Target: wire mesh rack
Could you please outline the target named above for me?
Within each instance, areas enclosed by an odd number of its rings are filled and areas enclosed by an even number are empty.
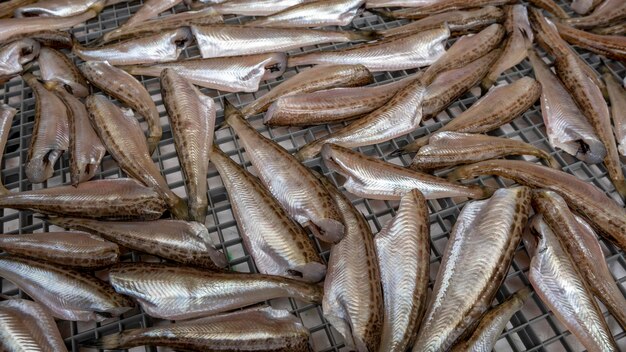
[[[57,163],[53,177],[41,185],[32,184],[25,178],[24,167],[33,126],[35,101],[30,88],[18,77],[0,87],[0,100],[19,110],[13,124],[3,161],[2,174],[5,185],[10,191],[23,191],[69,183],[69,162],[66,154]],[[583,351],[583,347],[558,321],[534,295],[519,313],[515,314],[495,346],[495,351]],[[509,124],[490,133],[524,141],[550,152],[559,162],[564,170],[596,186],[621,203],[602,165],[588,165],[551,146],[547,140],[539,106],[535,106]],[[209,208],[205,223],[214,241],[227,254],[230,270],[255,272],[254,264],[242,244],[224,187],[215,168],[210,166],[208,177],[209,191]],[[137,308],[119,317],[96,323],[59,321],[59,328],[70,351],[90,351],[81,344],[89,340],[118,331],[167,323],[149,316]],[[480,89],[474,87],[434,118],[426,121],[414,132],[386,143],[360,148],[360,152],[405,166],[410,163],[410,156],[387,157],[390,152],[416,138],[432,132],[469,107],[480,97]],[[273,307],[291,310],[311,332],[311,345],[315,351],[347,351],[342,338],[323,318],[320,306],[289,299],[277,299],[269,302]],[[138,77],[149,91],[160,112],[163,137],[153,157],[174,192],[185,197],[183,181],[157,78]],[[431,244],[431,286],[436,275],[450,231],[467,198],[429,200]],[[269,128],[262,124],[262,115],[257,115],[248,120],[262,133],[293,153],[306,143],[341,128],[343,124],[326,125],[307,128]],[[100,37],[102,33],[117,27],[141,7],[142,1],[120,3],[106,8],[99,16],[71,31],[84,44]],[[29,212],[0,208],[0,221],[3,233],[26,233],[56,230]],[[374,234],[394,215],[399,202],[363,199],[348,195],[354,204],[366,217]],[[517,251],[508,275],[496,298],[500,301],[519,289],[529,285],[527,275],[530,259],[521,246]],[[263,82],[256,93],[227,93],[206,89],[201,89],[221,105],[226,98],[240,106],[257,98],[300,71],[292,67],[280,78]],[[215,141],[223,151],[254,173],[245,153],[230,129],[216,130]],[[623,293],[626,279],[626,263],[623,253],[610,243],[601,241],[608,264]],[[407,21],[387,21],[366,11],[353,21],[352,26],[361,29],[381,30],[398,26]],[[603,60],[596,55],[576,48],[580,56],[596,70],[605,63],[613,74],[621,78],[626,75],[626,68],[620,63]],[[501,75],[496,84],[506,84],[533,73],[530,64],[526,60]],[[95,178],[112,178],[125,176],[107,154]],[[601,305],[620,350],[626,350],[626,334]],[[375,73],[375,85],[401,79],[416,70]],[[337,184],[341,184],[340,176],[331,173],[318,158],[305,162],[308,166],[329,177]],[[482,177],[476,182],[493,187],[511,186],[511,181],[490,177]],[[11,283],[0,278],[1,293],[26,296]],[[159,260],[144,254],[127,251],[122,257],[123,261]],[[350,44],[328,44],[302,48],[291,53],[340,48]],[[313,239],[324,260],[328,260],[329,246]],[[191,46],[184,51],[184,57],[199,57],[197,46]],[[226,17],[226,23],[236,24],[245,22],[246,17]],[[162,351],[153,347],[138,347],[130,351]],[[186,5],[180,5],[167,12],[186,11]],[[561,6],[571,13],[569,6],[561,1]],[[104,271],[95,274],[102,278],[107,277]],[[551,58],[543,54],[544,61],[552,62]],[[219,111],[218,121],[223,118]]]

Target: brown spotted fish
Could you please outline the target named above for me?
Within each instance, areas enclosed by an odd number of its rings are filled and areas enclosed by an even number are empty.
[[[608,58],[624,62],[626,59],[626,37],[622,35],[603,35],[592,33],[574,28],[562,23],[556,22],[555,24],[561,37],[569,43],[593,52],[597,54],[605,56]]]
[[[512,0],[450,0],[446,1],[437,1],[431,4],[426,5],[413,8],[407,8],[394,11],[377,11],[378,14],[385,18],[396,19],[421,19],[432,15],[455,10],[462,10],[474,8],[479,8],[487,6],[499,6],[509,4],[513,2]]]
[[[613,123],[615,136],[619,145],[618,150],[622,156],[626,156],[626,92],[619,82],[615,78],[612,74],[607,72],[603,76],[603,80],[605,81],[611,105],[611,116]]]
[[[40,44],[34,40],[26,38],[27,39],[19,39],[0,47],[0,84],[2,84],[15,76],[19,75],[31,61],[35,59],[39,53],[40,49]]]
[[[45,83],[52,82],[57,82],[68,87],[69,92],[77,97],[82,98],[86,97],[89,93],[86,80],[78,69],[70,59],[63,53],[54,49],[46,47],[42,47],[39,54],[38,61],[41,74],[41,78]]]
[[[586,29],[596,27],[603,27],[618,24],[626,18],[626,3],[622,0],[606,0],[598,6],[595,9],[592,13],[586,16],[567,19],[564,22],[575,27]]]

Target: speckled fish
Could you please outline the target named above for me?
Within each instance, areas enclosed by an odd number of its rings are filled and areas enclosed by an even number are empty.
[[[440,0],[366,0],[366,8],[391,7],[419,7],[431,5],[436,3]]]
[[[243,16],[268,16],[292,7],[298,5],[314,1],[315,0],[228,0],[212,6],[213,9],[222,14],[231,14]]]
[[[591,30],[594,34],[595,33],[602,35],[622,35],[626,34],[626,23],[623,23],[615,25],[612,26],[599,28],[595,28]]]
[[[343,26],[348,26],[357,15],[364,4],[366,0],[319,0],[317,1],[302,3],[265,17],[259,18],[246,23],[245,26],[250,26],[283,28],[306,27]]]
[[[41,78],[45,82],[57,82],[69,88],[71,94],[81,98],[86,97],[89,93],[86,80],[78,69],[70,59],[64,54],[54,49],[43,47],[40,50],[38,60]]]
[[[8,141],[10,130],[15,116],[17,112],[17,110],[6,104],[0,102],[0,162],[1,164],[5,148]],[[0,179],[0,195],[8,193],[8,191]]]
[[[270,307],[254,308],[162,326],[125,330],[119,333],[104,336],[95,342],[94,347],[101,349],[125,349],[144,345],[159,346],[198,352],[213,351],[277,351],[306,352],[310,351],[309,342],[309,332],[295,316],[284,310],[276,310]]]
[[[143,85],[128,73],[111,65],[107,62],[95,61],[88,61],[79,67],[84,76],[95,86],[124,104],[143,117],[148,125],[147,138],[148,147],[150,156],[157,147],[162,135],[159,113],[151,96]]]
[[[115,292],[111,286],[89,274],[47,263],[24,258],[3,255],[0,259],[0,274],[3,278],[12,282],[34,300],[49,310],[54,317],[65,320],[76,321],[101,321],[121,314],[131,309],[133,305],[129,299]]]
[[[102,221],[81,218],[49,217],[47,221],[58,226],[91,233],[130,249],[139,251],[184,264],[203,267],[211,269],[222,268],[227,265],[226,259],[222,253],[216,250],[205,226],[200,223],[175,220],[161,220],[141,222],[135,221],[121,222]]]
[[[1,84],[15,76],[19,75],[24,70],[25,66],[38,56],[40,49],[40,45],[38,42],[31,39],[20,39],[0,47],[0,84]]]
[[[622,35],[601,35],[592,33],[574,28],[567,25],[556,22],[555,24],[561,37],[569,43],[604,56],[608,58],[620,61],[626,61],[626,37]]]
[[[191,83],[171,69],[164,69],[160,77],[161,87],[161,93],[168,115],[176,149],[184,179],[188,202],[189,216],[191,220],[205,223],[208,205],[207,190],[207,178],[209,159],[209,153],[212,148],[216,114],[216,107],[212,98],[203,94]]]
[[[575,176],[564,172],[525,161],[503,160],[490,160],[456,168],[447,178],[452,179],[466,179],[481,175],[496,175],[511,179],[521,184],[536,188],[545,188],[556,192],[566,200],[569,206],[587,219],[601,234],[621,248],[626,250],[626,233],[622,230],[626,228],[626,210],[611,199],[601,190],[595,186],[579,179]]]
[[[559,163],[551,156],[549,152],[545,151],[525,142],[508,138],[490,136],[479,134],[473,134],[443,131],[445,132],[438,132],[430,136],[428,144],[420,148],[413,160],[410,167],[417,170],[427,170],[464,164],[485,160],[499,158],[512,155],[530,155],[545,160],[551,167],[560,169]]]
[[[539,97],[541,93],[541,85],[536,81],[529,77],[524,77],[509,84],[492,88],[488,93],[476,102],[468,109],[456,117],[447,124],[438,130],[438,132],[451,131],[470,133],[484,133],[497,128],[511,121],[529,109]],[[398,153],[405,153],[416,152],[421,147],[427,144],[431,135],[428,135],[417,139],[413,142],[400,149]]]
[[[72,48],[72,38],[69,32],[59,30],[55,30],[41,29],[41,30],[22,33],[18,32],[9,37],[5,42],[9,42],[26,38],[36,40],[40,45],[48,47],[57,49],[62,48]]]
[[[525,302],[533,292],[528,288],[523,288],[495,307],[490,309],[481,319],[474,332],[467,338],[457,343],[451,350],[451,352],[491,352],[500,336],[513,315],[523,307]]]
[[[5,18],[12,17],[15,10],[16,9],[22,6],[28,5],[33,3],[37,1],[38,0],[8,0],[1,3],[0,4],[0,19]]]
[[[293,222],[287,213],[264,187],[259,180],[233,161],[215,145],[211,153],[211,161],[219,173],[230,200],[233,213],[239,229],[239,233],[248,252],[251,256],[258,271],[263,274],[283,276],[303,280],[309,282],[317,282],[323,279],[326,272],[326,268],[306,232],[299,226]]]
[[[375,237],[376,251],[380,269],[384,300],[384,320],[383,324],[380,351],[399,352],[404,352],[413,344],[422,318],[425,313],[428,293],[430,250],[430,244],[428,208],[425,198],[418,190],[412,190],[401,198],[400,204],[395,217],[387,223]]]
[[[602,0],[573,0],[570,6],[575,12],[581,15],[587,14],[588,13],[601,3],[604,1]]]
[[[369,70],[363,65],[357,64],[355,65],[330,65],[318,66],[307,69],[289,78],[254,101],[246,105],[241,111],[244,116],[251,116],[266,111],[271,104],[280,97],[317,91],[322,89],[326,89],[340,87],[350,87],[366,85],[373,82],[373,77]]]
[[[246,56],[206,59],[193,59],[147,66],[127,66],[122,68],[132,75],[141,75],[158,77],[165,68],[171,68],[194,84],[208,88],[216,89],[227,92],[256,92],[261,81],[276,78],[282,75],[286,67],[286,55],[282,53],[270,53]]]
[[[532,259],[530,265],[529,280],[537,294],[558,319],[580,342],[589,352],[612,351],[619,351],[609,328],[594,298],[589,286],[582,278],[576,264],[559,241],[555,234],[541,217],[534,217],[530,226],[536,237],[525,240],[531,245],[526,246]]]
[[[349,349],[362,352],[377,351],[382,331],[383,315],[383,295],[380,280],[380,271],[376,257],[375,245],[369,224],[363,216],[341,192],[326,177],[318,176],[335,201],[342,215],[342,219],[346,227],[345,235],[341,242],[331,247],[327,274],[324,283],[324,294],[322,304],[324,318],[343,336],[345,342]]]
[[[522,5],[506,6],[506,19],[504,24],[508,37],[505,42],[501,56],[495,62],[486,75],[481,84],[481,88],[485,91],[494,84],[499,76],[508,69],[520,63],[527,55],[526,40],[532,44],[533,38],[533,33],[528,18],[526,6]]]
[[[153,317],[171,320],[188,319],[206,316],[240,308],[271,299],[289,297],[308,302],[320,302],[322,298],[322,289],[318,286],[278,276],[258,274],[230,272],[211,272],[204,269],[174,265],[150,263],[128,263],[123,265],[119,264],[111,269],[109,276],[111,283],[116,291],[136,299],[147,314]]]
[[[37,303],[23,299],[11,299],[0,302],[0,349],[4,351],[54,352],[67,352],[67,349],[54,319],[46,309]]]
[[[331,143],[350,148],[381,143],[409,133],[418,128],[422,118],[422,104],[426,89],[420,78],[416,79],[398,91],[385,105],[343,128],[303,146],[294,156],[301,161],[307,160],[317,156],[325,144]]]
[[[570,18],[569,14],[554,1],[552,0],[529,0],[528,2],[532,5],[538,8],[543,9],[549,13],[553,16],[559,19],[566,19]]]
[[[381,16],[392,19],[419,19],[440,13],[456,10],[461,10],[475,8],[479,8],[487,6],[499,6],[509,4],[513,2],[512,0],[451,0],[447,1],[438,1],[432,4],[413,8],[402,9],[395,11],[379,11]]]
[[[340,241],[344,233],[344,226],[341,221],[341,216],[334,201],[317,178],[309,170],[282,147],[275,142],[263,136],[245,120],[243,115],[227,101],[224,107],[225,123],[232,128],[239,138],[238,140],[245,150],[247,157],[257,170],[261,182],[294,220],[303,226],[309,227],[320,240],[327,242],[336,243]]]
[[[505,278],[516,250],[521,241],[522,233],[530,212],[531,192],[526,186],[507,189],[498,189],[490,199],[467,203],[459,215],[450,235],[437,276],[428,308],[413,348],[414,352],[426,351],[431,352],[448,350],[467,328],[474,324],[489,307],[499,287]]]
[[[106,61],[113,65],[124,65],[147,64],[174,61],[178,58],[180,54],[189,44],[193,38],[188,27],[181,27],[181,28],[154,33],[150,33],[143,37],[127,39],[118,43],[108,44],[98,47],[93,48],[85,47],[76,42],[73,45],[72,52],[85,61]]]
[[[362,116],[379,108],[389,101],[395,94],[399,90],[416,79],[420,75],[411,75],[397,81],[383,85],[345,88],[337,88],[308,93],[285,96],[279,97],[268,109],[264,116],[264,123],[273,126],[303,126],[342,122]]]
[[[54,170],[54,165],[63,152],[67,151],[69,147],[69,129],[67,115],[67,111],[63,102],[52,92],[46,89],[40,80],[28,72],[22,76],[24,80],[32,90],[35,101],[35,120],[26,162],[25,173],[30,182],[35,183],[41,183],[52,177]]]
[[[444,42],[451,36],[447,25],[441,27],[414,34],[390,37],[377,42],[362,44],[340,49],[314,52],[290,56],[288,62],[289,67],[314,64],[361,64],[367,67],[372,72],[401,70],[426,66],[431,64],[441,57],[445,52]]]
[[[14,17],[18,18],[23,17],[34,17],[36,16],[45,17],[49,16],[54,17],[67,17],[79,15],[96,6],[105,6],[106,0],[48,0],[44,1],[39,1],[35,3],[19,7],[14,12]]]
[[[6,234],[0,236],[0,248],[10,254],[28,257],[36,260],[40,260],[59,265],[82,268],[102,268],[118,262],[120,252],[118,246],[99,237],[83,232],[46,232],[39,233],[12,235]]]
[[[614,127],[614,132],[619,145],[618,149],[621,155],[626,156],[626,93],[621,85],[614,77],[611,73],[608,72],[603,75],[603,80],[605,81],[611,104],[611,115]]]
[[[582,276],[587,282],[591,290],[605,305],[621,326],[626,326],[626,300],[617,285],[606,263],[602,249],[594,231],[583,219],[571,213],[565,200],[555,192],[547,190],[536,190],[533,194],[533,208],[542,215],[543,219],[551,228],[563,247],[569,254],[576,264]]]
[[[610,26],[611,25],[618,24],[626,18],[626,3],[622,0],[605,0],[590,14],[586,16],[567,19],[564,22],[575,27],[586,29],[596,27]]]
[[[573,99],[557,77],[551,72],[549,67],[539,58],[534,50],[528,49],[528,56],[536,78],[541,85],[541,112],[550,144],[561,149],[577,158],[590,164],[600,163],[606,155],[606,149],[595,133],[594,129],[575,103]]]
[[[342,185],[351,193],[364,198],[387,200],[397,200],[413,189],[419,189],[426,199],[434,199],[452,197],[485,198],[490,195],[490,191],[478,186],[453,183],[441,178],[399,166],[385,161],[370,157],[340,146],[326,143],[322,149],[322,157],[326,166],[345,177],[347,181]]]

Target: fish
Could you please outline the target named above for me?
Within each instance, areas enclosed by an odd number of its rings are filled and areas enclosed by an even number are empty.
[[[78,69],[70,59],[66,55],[59,51],[44,46],[40,50],[38,60],[41,78],[45,83],[50,82],[57,82],[69,89],[71,94],[79,98],[85,98],[89,93],[86,80]]]
[[[339,43],[376,40],[379,36],[377,32],[358,30],[348,31],[339,31],[293,28],[280,28],[252,27],[236,25],[192,25],[191,29],[203,58],[209,58],[246,55],[273,52],[286,52],[293,49],[327,43]]]
[[[13,77],[19,75],[24,70],[26,66],[38,56],[40,49],[40,45],[37,41],[30,39],[20,39],[0,47],[0,85]]]
[[[37,303],[24,299],[11,299],[0,302],[0,340],[0,349],[7,351],[50,351],[67,352],[67,349],[54,319],[46,309]]]
[[[419,7],[431,5],[436,4],[439,0],[366,0],[366,8],[392,7]]]
[[[247,251],[251,256],[258,271],[263,274],[283,276],[308,282],[318,282],[323,279],[326,273],[326,267],[305,231],[298,225],[293,222],[287,213],[265,188],[258,179],[233,161],[215,145],[211,153],[211,160],[222,178],[223,183],[229,197],[233,213],[238,226],[239,232]]]
[[[552,0],[529,0],[529,3],[538,8],[543,9],[555,17],[559,19],[569,19],[570,17],[568,13],[555,2]]]
[[[0,103],[0,162],[1,164],[5,148],[8,141],[11,128],[14,118],[18,110],[4,103]],[[0,179],[0,195],[5,194],[9,192]]]
[[[476,8],[480,8],[488,6],[499,6],[513,3],[515,1],[509,0],[452,0],[448,1],[437,1],[431,4],[414,8],[407,8],[394,11],[376,11],[377,14],[384,18],[393,19],[420,19],[437,14],[450,11]]]
[[[247,351],[279,351],[306,352],[310,351],[309,342],[309,332],[295,316],[284,310],[277,310],[270,307],[253,308],[162,326],[125,330],[119,333],[103,336],[94,343],[94,347],[101,349],[123,349],[146,345],[158,346],[202,352],[210,350]]]
[[[602,3],[603,0],[573,0],[570,6],[572,10],[581,15],[587,14],[597,6]]]
[[[626,34],[626,23],[620,23],[622,24],[617,24],[612,26],[600,28],[595,28],[591,30],[594,33],[602,35],[622,35]]]
[[[505,7],[506,19],[504,24],[508,37],[505,42],[501,56],[495,62],[481,83],[482,90],[486,92],[496,81],[501,74],[510,68],[518,64],[527,57],[527,50],[526,46],[527,41],[533,43],[533,33],[529,23],[527,10],[525,6],[521,5],[513,5]]]
[[[47,232],[43,233],[20,234],[16,235],[6,234],[0,235],[0,248],[9,254],[27,257],[37,261],[41,260],[54,264],[78,268],[102,268],[114,264],[119,261],[120,252],[117,245],[85,232]]]
[[[303,126],[342,122],[362,116],[379,108],[389,101],[398,91],[417,78],[419,75],[411,75],[390,83],[373,86],[338,88],[317,91],[312,93],[303,93],[280,97],[270,105],[264,116],[264,123],[270,126]]]
[[[618,351],[616,343],[587,283],[583,280],[576,264],[559,241],[555,234],[541,217],[534,217],[530,225],[535,237],[527,241],[534,242],[528,254],[532,257],[529,270],[529,280],[535,291],[542,301],[568,330],[574,334],[587,351]]]
[[[444,42],[450,37],[450,29],[445,24],[439,28],[428,30],[418,33],[386,38],[380,41],[353,46],[335,50],[318,51],[298,55],[290,56],[288,62],[288,67],[316,64],[314,65],[345,64],[361,64],[368,68],[371,72],[390,71],[402,70],[421,67],[430,65],[439,59],[445,52]]]
[[[422,318],[426,309],[429,277],[430,245],[428,206],[424,197],[419,190],[414,189],[402,197],[395,217],[382,228],[375,237],[375,246],[381,274],[385,309],[381,341],[379,351],[404,352],[413,344]]]
[[[75,41],[72,49],[73,53],[85,61],[106,61],[112,65],[125,65],[148,64],[174,61],[177,60],[181,52],[189,45],[192,40],[192,35],[188,27],[182,27],[177,29],[167,30],[155,33],[150,33],[143,37],[127,39],[117,43],[109,44],[93,48],[83,46],[77,41]]]
[[[7,1],[3,1],[0,5],[0,19],[12,17],[15,10],[16,9],[22,6],[23,6],[34,3],[35,2],[39,0],[9,0]]]
[[[294,6],[314,1],[316,0],[227,0],[211,6],[212,9],[222,14],[231,14],[243,16],[269,16]]]
[[[247,22],[245,26],[260,27],[290,28],[309,27],[340,26],[348,26],[360,11],[365,4],[365,0],[319,0],[317,1],[300,3],[276,13]]]
[[[587,29],[597,27],[604,27],[618,24],[626,18],[626,4],[621,0],[606,0],[598,6],[595,9],[592,13],[586,16],[571,18],[565,20],[562,22],[577,28]]]
[[[21,77],[32,90],[35,101],[35,120],[26,162],[25,173],[29,181],[33,183],[41,183],[52,177],[54,170],[54,166],[61,154],[69,149],[69,128],[67,116],[67,110],[63,102],[52,92],[46,89],[40,80],[30,73],[26,73]]]
[[[410,83],[398,91],[385,105],[354,122],[326,136],[304,145],[294,156],[301,161],[312,159],[319,154],[325,144],[331,143],[348,148],[371,145],[384,142],[411,132],[418,128],[422,118],[422,105],[426,90],[421,78]]]
[[[467,203],[458,216],[445,249],[427,310],[412,351],[441,351],[450,349],[455,341],[487,311],[498,289],[505,278],[521,239],[531,206],[531,190],[527,187],[522,186],[506,189],[498,189],[489,199]]]
[[[156,17],[161,13],[175,6],[183,1],[183,0],[146,0],[142,5],[137,12],[132,15],[121,27],[131,27]],[[184,0],[184,2],[186,3],[190,3],[190,1]]]
[[[512,155],[531,155],[544,160],[553,168],[560,169],[558,161],[552,157],[550,153],[525,142],[513,139],[476,134],[472,134],[449,131],[444,131],[430,135],[428,144],[420,148],[412,161],[410,167],[416,170],[429,170],[469,163]]]
[[[564,198],[570,207],[590,222],[592,226],[610,241],[622,249],[626,249],[626,210],[609,197],[601,190],[595,186],[565,172],[524,161],[506,160],[490,160],[459,167],[446,176],[451,180],[468,179],[478,175],[496,175],[510,179],[522,184],[535,188],[544,188],[554,191]]]
[[[203,94],[193,85],[174,70],[165,68],[160,75],[161,93],[169,118],[176,151],[179,159],[181,168],[184,178],[188,202],[189,219],[203,223],[205,223],[208,205],[207,188],[207,177],[210,151],[212,147],[216,115],[216,107],[212,98]]]
[[[538,82],[531,78],[526,76],[509,84],[497,86],[491,89],[487,94],[477,101],[468,109],[453,119],[444,126],[437,130],[439,133],[446,132],[483,133],[493,130],[511,121],[529,109],[539,97],[541,94],[541,86]],[[419,138],[398,150],[398,153],[406,153],[417,152],[420,148],[428,143],[430,135]]]
[[[539,189],[533,192],[532,204],[534,209],[542,215],[543,220],[551,228],[561,244],[574,261],[582,276],[587,282],[592,293],[602,301],[621,326],[626,326],[626,300],[617,285],[607,266],[601,247],[596,234],[587,222],[570,211],[567,204],[563,198],[553,191]]]
[[[533,49],[528,49],[528,56],[534,72],[535,77],[541,85],[541,111],[548,138],[550,144],[587,163],[591,164],[600,163],[606,155],[606,149],[595,133],[594,129],[578,107],[559,79],[552,73],[550,69],[536,53]]]
[[[286,55],[282,53],[269,53],[246,56],[206,59],[191,59],[175,62],[144,66],[137,65],[119,67],[133,75],[140,75],[158,77],[165,68],[171,68],[194,84],[208,88],[216,89],[227,92],[257,92],[261,81],[276,78],[282,75],[286,67]]]
[[[322,149],[321,154],[325,165],[330,169],[347,178],[343,185],[347,191],[359,197],[383,200],[398,200],[413,189],[417,189],[428,199],[434,199],[452,197],[485,198],[491,194],[490,190],[474,185],[463,185],[450,182],[442,178],[406,168],[353,151],[344,147],[332,144],[326,144]]]
[[[148,150],[151,156],[158,145],[162,135],[162,130],[159,113],[151,96],[143,85],[127,72],[116,67],[105,61],[87,61],[80,66],[81,72],[87,79],[92,84],[130,108],[144,118],[148,126],[147,136]]]
[[[621,35],[600,35],[581,30],[556,22],[555,24],[561,37],[569,43],[604,56],[608,58],[620,61],[626,61],[626,37]]]
[[[121,315],[133,307],[133,303],[127,298],[115,292],[111,286],[89,274],[56,265],[24,258],[3,255],[0,259],[0,274],[3,278],[12,282],[35,301],[43,306],[56,318],[73,321],[102,321],[108,318]]]
[[[256,169],[261,182],[294,220],[304,227],[308,227],[321,241],[332,243],[338,243],[344,235],[344,225],[341,220],[341,216],[336,204],[318,179],[302,164],[293,156],[277,143],[263,136],[245,120],[242,114],[229,102],[225,100],[224,112],[225,122],[235,133],[239,137],[238,141],[246,151],[247,157]]]
[[[125,263],[112,267],[109,274],[111,284],[117,292],[136,299],[144,311],[152,317],[173,320],[178,320],[202,317],[240,308],[256,303],[276,298],[289,297],[312,303],[320,302],[322,298],[322,289],[315,285],[278,276],[249,273],[225,272],[212,272],[198,268],[154,263]]]
[[[150,221],[100,221],[93,219],[51,216],[46,218],[46,221],[57,226],[74,230],[87,232],[98,236],[127,248],[156,256],[179,263],[216,270],[227,266],[227,261],[223,254],[215,249],[214,245],[205,226],[201,223],[166,219]]]
[[[532,292],[528,287],[521,289],[504,301],[495,307],[490,309],[481,319],[474,332],[467,338],[457,343],[452,347],[451,352],[461,352],[465,351],[484,352],[488,352],[492,351],[496,343],[512,316],[523,307],[525,302],[530,296]]]
[[[72,48],[72,38],[69,32],[58,30],[54,30],[43,29],[39,30],[21,33],[19,32],[12,33],[14,34],[5,40],[5,42],[10,42],[22,39],[31,39],[37,41],[40,45],[48,47],[57,49],[64,48]]]
[[[130,176],[138,180],[148,187],[153,188],[165,201],[174,218],[185,220],[189,217],[186,202],[171,191],[165,179],[149,155],[146,142],[138,122],[134,116],[129,116],[105,97],[100,95],[91,95],[86,98],[85,104],[91,123],[107,150],[116,161],[121,169]]]
[[[618,150],[621,155],[626,156],[626,93],[621,85],[614,77],[611,73],[608,72],[603,75],[603,79],[606,84],[611,104],[611,115],[614,127],[614,133],[619,145]]]
[[[346,227],[344,238],[337,244],[331,247],[328,265],[328,269],[324,283],[324,294],[322,302],[323,317],[343,336],[344,342],[349,349],[355,349],[360,352],[378,351],[384,317],[384,302],[381,281],[381,274],[376,255],[376,248],[369,224],[362,214],[357,210],[346,196],[340,191],[325,177],[318,174],[317,176],[335,201],[342,215],[342,220]]]
[[[374,79],[370,71],[364,66],[359,64],[353,65],[343,65],[332,65],[316,66],[305,70],[287,79],[267,93],[258,98],[254,101],[246,105],[241,111],[244,116],[251,116],[266,111],[271,104],[280,97],[312,92],[324,89],[340,87],[349,87],[360,86],[372,83]]]
[[[35,3],[22,6],[18,8],[14,11],[14,18],[29,17],[34,17],[38,16],[43,17],[69,17],[79,15],[96,6],[106,6],[106,0],[51,0],[46,1],[39,1]]]

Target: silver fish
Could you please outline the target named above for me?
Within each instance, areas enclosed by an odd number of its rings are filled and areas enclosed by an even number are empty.
[[[41,78],[45,82],[57,82],[68,87],[73,95],[80,98],[86,97],[89,93],[86,80],[78,69],[70,59],[64,54],[54,49],[42,47],[39,54],[38,60]]]
[[[405,352],[414,341],[422,318],[426,309],[429,277],[430,245],[428,207],[425,198],[419,191],[414,189],[402,197],[395,217],[387,223],[375,237],[376,250],[380,269],[384,300],[384,320],[383,324],[380,351],[399,352]]]
[[[1,164],[5,148],[8,141],[10,130],[15,116],[17,112],[17,110],[8,105],[1,103],[0,106],[0,162]],[[5,194],[9,192],[0,179],[0,195]]]
[[[622,35],[626,34],[626,23],[621,23],[612,26],[599,28],[595,28],[591,30],[594,33],[602,35]]]
[[[618,351],[617,346],[602,314],[596,303],[588,284],[584,280],[572,259],[563,247],[554,233],[540,216],[535,216],[531,222],[531,228],[539,239],[534,238],[527,240],[534,242],[530,247],[529,254],[532,258],[529,273],[529,279],[535,291],[542,301],[554,314],[563,325],[574,334],[588,351]]]
[[[160,77],[161,85],[161,93],[169,118],[175,146],[184,178],[190,219],[198,222],[205,223],[208,205],[207,190],[207,176],[210,151],[213,145],[213,138],[215,125],[216,111],[215,103],[212,98],[203,94],[188,81],[171,69],[164,69]]]
[[[388,71],[394,71],[427,66],[439,59],[445,52],[444,42],[451,36],[448,26],[444,25],[436,29],[427,30],[416,34],[411,34],[386,38],[380,41],[335,50],[321,51],[302,54],[289,57],[288,63],[289,67],[314,64],[361,64],[367,67],[371,72]]]
[[[38,42],[31,39],[20,39],[12,42],[1,47],[0,48],[0,84],[1,84],[15,76],[20,74],[28,63],[35,59],[39,53],[40,49],[40,45]]]
[[[233,14],[243,16],[269,16],[292,7],[298,5],[315,1],[316,0],[228,0],[212,6],[210,7],[222,14]]]
[[[0,258],[0,275],[13,283],[37,302],[45,307],[56,318],[73,321],[102,321],[113,316],[118,316],[132,308],[133,304],[129,299],[117,293],[106,283],[88,274],[70,269],[60,267],[60,266],[12,256],[5,256]]]
[[[251,255],[256,267],[261,274],[276,275],[299,279],[309,282],[317,282],[323,279],[326,272],[326,268],[308,236],[302,228],[293,222],[287,213],[264,187],[259,180],[233,161],[215,146],[210,154],[212,162],[222,177],[222,181],[229,196],[230,202],[239,230],[240,235],[247,250]]]
[[[184,0],[146,0],[142,5],[137,12],[132,15],[121,27],[131,27],[153,18],[157,16],[161,13],[175,6]],[[185,2],[191,2],[186,0],[185,0]]]
[[[325,165],[330,169],[344,176],[346,180],[343,186],[351,193],[360,197],[385,200],[397,200],[413,189],[419,189],[426,199],[434,199],[450,197],[484,198],[491,194],[489,190],[476,186],[456,184],[435,176],[406,168],[387,162],[373,158],[334,144],[325,144],[321,152]]]
[[[318,1],[302,3],[273,14],[246,23],[245,26],[272,27],[283,28],[306,27],[345,26],[351,23],[365,3],[365,0],[318,0]]]
[[[193,59],[147,66],[127,66],[122,68],[131,74],[158,77],[165,68],[171,68],[194,84],[204,87],[216,89],[227,92],[256,92],[261,81],[275,78],[281,76],[286,67],[286,56],[283,52],[245,56],[208,59]]]
[[[564,22],[575,27],[586,29],[596,27],[608,26],[620,23],[622,21],[626,18],[626,3],[621,0],[605,0],[590,14],[586,16],[567,19]]]
[[[474,324],[489,307],[499,287],[506,276],[516,250],[521,241],[522,233],[530,212],[531,193],[529,188],[523,186],[509,189],[498,189],[490,199],[467,203],[459,215],[450,235],[437,276],[428,308],[412,351],[427,351],[431,352],[448,350],[467,328]]]
[[[14,12],[14,17],[18,18],[23,17],[32,17],[39,16],[44,17],[48,16],[55,17],[67,17],[79,15],[96,6],[105,6],[106,0],[48,0],[46,1],[39,1],[33,4],[27,5],[17,8]]]
[[[111,269],[109,276],[111,283],[116,291],[136,299],[146,313],[153,317],[174,320],[195,318],[224,312],[275,298],[290,297],[308,302],[320,302],[322,298],[322,289],[318,286],[282,277],[269,275],[231,272],[212,272],[196,268],[174,265],[150,263],[128,263],[123,265],[119,264]]]
[[[595,8],[595,7],[603,2],[603,0],[573,0],[570,6],[572,10],[573,10],[577,13],[583,15],[588,13]]]
[[[25,173],[28,179],[33,183],[41,183],[52,177],[54,170],[54,165],[63,152],[68,150],[69,146],[69,128],[67,116],[67,110],[63,102],[52,92],[46,89],[40,80],[28,72],[22,76],[24,80],[31,88],[35,99],[35,121],[31,138],[25,169]]]
[[[622,156],[626,156],[626,93],[623,88],[614,77],[611,73],[604,73],[603,78],[607,87],[611,105],[611,115],[613,122],[615,136],[619,145],[618,150]]]
[[[67,352],[67,349],[54,319],[46,309],[35,302],[23,299],[10,299],[5,301],[0,302],[0,348],[4,351],[57,352]]]

